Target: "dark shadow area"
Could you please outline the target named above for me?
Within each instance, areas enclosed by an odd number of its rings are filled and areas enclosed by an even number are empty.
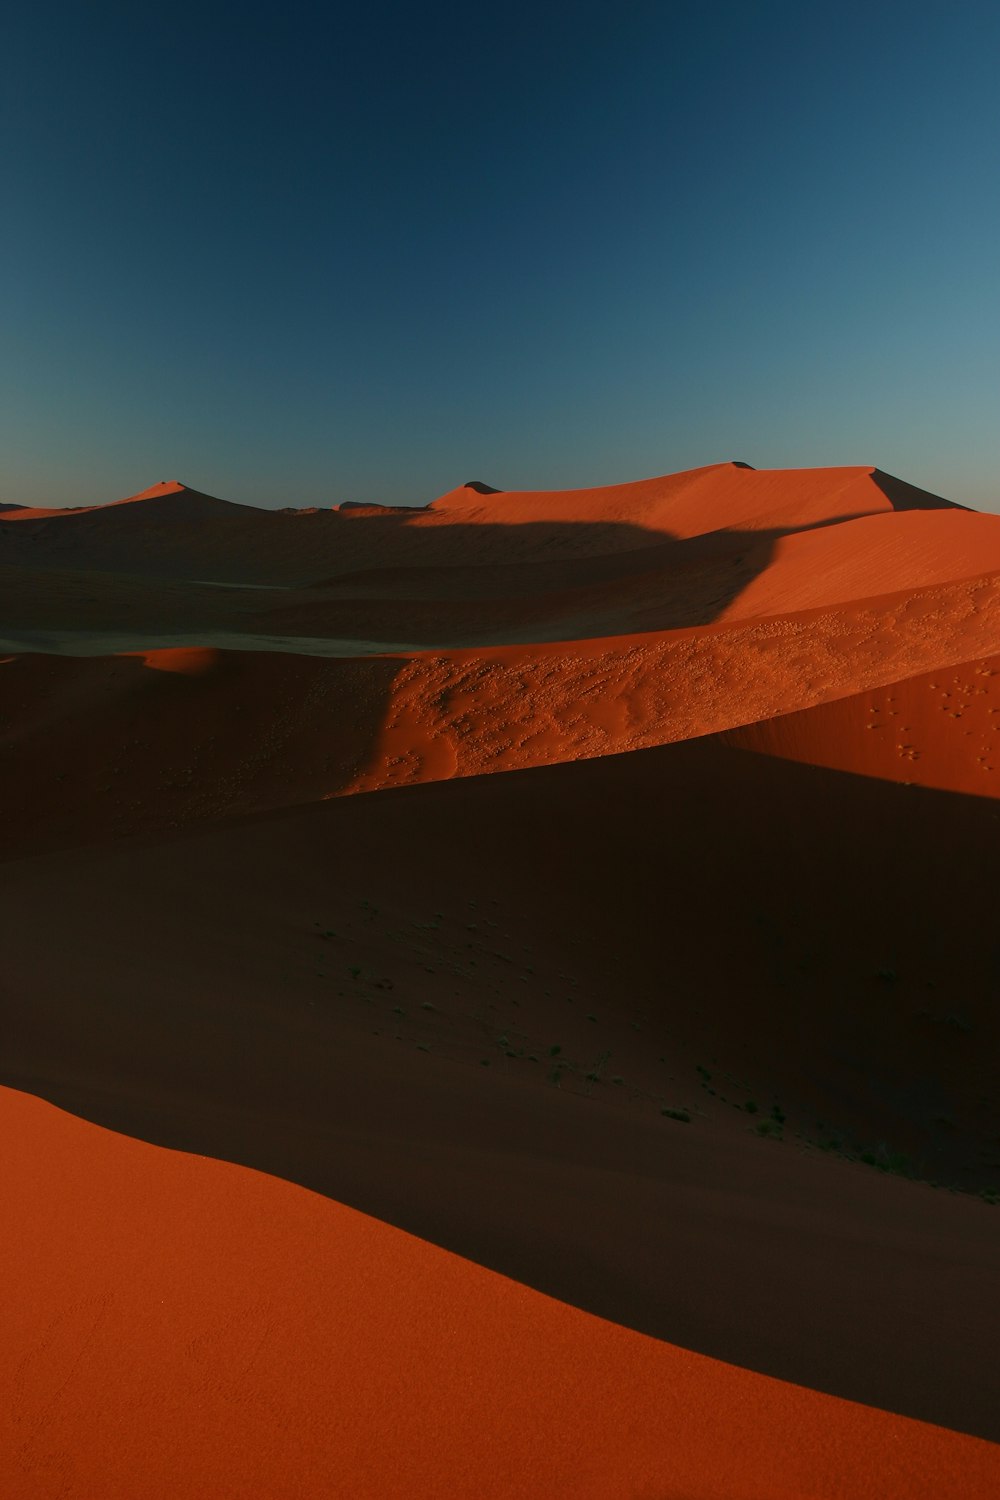
[[[242,1163],[319,1191],[579,1307],[673,1343],[813,1388],[1000,1441],[1000,1414],[990,1382],[1000,1290],[1000,1208],[836,1156],[882,1142],[939,1182],[981,1187],[999,1179],[1000,1133],[995,1085],[1000,957],[994,910],[1000,863],[994,804],[770,760],[704,740],[608,759],[357,797],[192,835],[4,867],[4,1081],[108,1127],[164,1145]],[[611,1059],[590,1089],[554,1085],[544,1060],[555,1043],[570,1057]],[[786,1119],[778,1139],[756,1133],[775,1106]],[[681,1103],[693,1114],[685,1126],[660,1113]]]
[[[368,762],[401,662],[385,657],[326,658],[229,650],[190,653],[194,662],[168,662],[163,670],[147,666],[142,655],[86,658],[27,654],[0,664],[0,859],[83,844],[108,843],[137,834],[154,835],[268,808],[318,801],[346,787]]]
[[[797,527],[749,529],[730,528],[681,539],[622,525],[595,528],[579,523],[518,526],[526,561],[377,568],[323,580],[294,599],[282,594],[275,603],[246,616],[247,628],[335,637],[405,636],[423,647],[501,644],[507,641],[553,641],[696,627],[714,622],[771,563],[780,540],[864,518],[846,513]],[[505,551],[504,528],[472,527],[484,553]],[[596,530],[607,551],[592,550],[588,534]]]
[[[332,515],[291,517],[271,512],[253,512],[242,563],[236,541],[245,521],[196,526],[198,556],[186,555],[190,577],[143,577],[137,570],[144,558],[133,542],[87,547],[55,534],[67,519],[44,523],[43,547],[0,530],[0,572],[4,593],[0,637],[24,634],[24,649],[32,649],[32,631],[45,651],[47,633],[132,635],[139,646],[147,636],[224,637],[227,649],[235,649],[240,635],[358,643],[364,652],[540,642],[697,627],[715,622],[770,565],[782,540],[864,519],[865,513],[838,514],[795,526],[763,528],[726,527],[683,539],[619,522],[535,522],[513,525],[469,524],[457,519],[414,528],[410,516],[368,507],[349,513],[332,545],[338,572],[316,577],[332,538],[312,552],[313,580],[305,584],[281,583],[289,559],[271,547],[286,523],[300,536],[314,519],[328,524]],[[179,521],[154,541],[160,562],[189,528]]]
[[[963,510],[967,511],[971,509],[918,488],[875,467],[871,475],[872,481],[883,493],[896,511],[924,510]]]

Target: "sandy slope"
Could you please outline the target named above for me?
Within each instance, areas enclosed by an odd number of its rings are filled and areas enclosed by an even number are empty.
[[[876,690],[840,698],[822,706],[750,724],[726,736],[729,742],[739,747],[885,779],[990,797],[998,795],[1000,760],[1000,701],[995,680],[1000,674],[1000,657],[989,656],[906,678]]]
[[[869,468],[760,473],[732,464],[600,490],[508,495],[466,485],[422,511],[258,512],[171,483],[86,512],[0,514],[0,820],[4,1035],[0,1081],[112,1129],[111,1135],[15,1092],[0,1095],[11,1159],[7,1251],[22,1279],[0,1367],[21,1494],[233,1493],[338,1493],[712,1496],[994,1494],[998,1451],[911,1420],[1000,1440],[993,1370],[1000,1241],[1000,1185],[994,896],[998,883],[991,681],[1000,667],[1000,520],[966,511]]]
[[[0,1265],[22,1292],[17,1308],[8,1308],[0,1364],[5,1492],[13,1500],[56,1495],[170,1495],[344,1497],[599,1497],[866,1496],[912,1500],[954,1492],[986,1500],[1000,1483],[1000,1448],[749,1374],[599,1321],[302,1189],[217,1162],[157,1150],[84,1124],[28,1096],[0,1092],[5,1203]]]
[[[116,1129],[293,1179],[574,1304],[683,1346],[841,1396],[1000,1439],[989,1379],[1000,1271],[1000,1221],[996,1208],[841,1159],[867,1150],[888,1167],[904,1155],[926,1177],[976,1188],[998,1183],[993,895],[1000,875],[995,828],[975,800],[822,771],[699,741],[625,757],[356,797],[189,837],[8,864],[4,869],[5,1081]],[[756,1135],[776,1104],[787,1118],[781,1142]],[[687,1126],[659,1113],[664,1106],[692,1112]]]
[[[63,521],[62,533],[70,535],[76,534],[78,541],[106,534],[119,518],[108,514],[126,506],[141,506],[144,513],[141,524],[156,520],[165,515],[174,520],[207,520],[213,517],[232,516],[251,508],[218,499],[184,485],[178,481],[162,481],[144,490],[111,503],[68,508],[28,507],[16,506],[2,516],[5,521],[21,524],[59,519]]]
[[[286,648],[310,654],[346,649],[349,641],[403,641],[419,646],[535,643],[704,626],[714,621],[779,616],[817,607],[846,605],[886,593],[974,577],[1000,567],[1000,528],[997,518],[958,510],[874,516],[813,530],[717,531],[688,540],[655,542],[617,551],[563,559],[438,564],[363,569],[302,586],[150,578],[89,567],[39,566],[34,559],[0,565],[0,581],[5,601],[1,632],[7,649],[38,649],[97,655],[109,649],[100,638],[116,635],[137,647],[161,644],[164,636],[238,645],[240,635],[284,638]],[[457,525],[436,532],[451,545],[469,534],[488,550],[502,550],[518,528],[475,529]],[[215,564],[206,557],[200,561],[206,577]]]
[[[713,529],[769,525],[773,519],[793,518],[796,527],[893,509],[951,508],[950,504],[869,467],[854,467],[759,471],[741,463],[724,463],[673,475],[619,485],[567,491],[498,492],[485,497],[469,486],[461,487],[434,501],[433,510],[453,513],[474,524],[519,524],[558,520],[585,523],[622,522],[687,538]]]
[[[899,681],[904,675],[966,662],[973,650],[1000,651],[1000,574],[851,605],[709,628],[555,644],[332,659],[273,653],[220,652],[208,647],[190,654],[195,671],[177,672],[177,651],[80,660],[41,655],[12,656],[0,664],[0,762],[9,796],[0,849],[18,851],[166,827],[354,792],[614,754],[726,730]],[[977,785],[992,796],[995,777],[982,773]]]
[[[90,569],[163,578],[305,585],[315,580],[392,567],[556,564],[573,568],[588,559],[614,557],[674,541],[724,533],[740,550],[742,533],[755,541],[858,516],[932,508],[957,520],[962,511],[871,468],[759,472],[728,463],[691,472],[595,490],[485,496],[467,485],[423,509],[375,512],[370,508],[307,512],[267,511],[231,504],[178,484],[158,486],[122,503],[72,512],[13,511],[0,513],[0,564]]]

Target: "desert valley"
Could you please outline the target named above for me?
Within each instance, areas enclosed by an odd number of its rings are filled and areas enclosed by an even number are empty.
[[[179,1496],[626,1500],[908,1500],[1000,1494],[1000,1101],[995,1084],[1000,1028],[1000,517],[953,504],[872,467],[770,470],[726,463],[597,490],[506,492],[472,481],[423,507],[251,508],[166,481],[123,501],[75,509],[0,507],[0,742],[4,1184],[0,1437],[11,1498]]]

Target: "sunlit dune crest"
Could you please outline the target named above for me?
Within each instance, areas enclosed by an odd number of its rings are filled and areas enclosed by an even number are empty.
[[[129,506],[141,506],[179,518],[207,519],[211,515],[246,508],[234,506],[232,502],[222,501],[186,486],[179,481],[160,481],[142,491],[115,501],[69,508],[15,507],[8,510],[0,507],[0,521],[12,522],[46,521],[79,519]]]
[[[151,499],[161,498],[168,495],[178,495],[193,492],[186,486],[178,480],[164,480],[144,490],[112,503],[120,505],[136,503]]]
[[[959,508],[870,467],[787,470],[756,470],[743,463],[732,462],[650,479],[590,489],[559,491],[495,492],[477,484],[461,486],[432,502],[432,511],[461,512],[469,524],[512,524],[550,520],[570,522],[625,521],[651,529],[669,531],[674,537],[687,537],[789,511],[800,526],[819,520],[866,514],[892,509]]]

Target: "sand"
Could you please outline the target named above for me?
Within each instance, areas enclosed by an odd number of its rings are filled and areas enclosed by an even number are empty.
[[[1000,701],[995,680],[1000,674],[1000,656],[986,656],[885,685],[876,691],[850,695],[816,708],[757,722],[728,734],[727,742],[740,747],[882,779],[966,793],[981,797],[997,797],[1000,786],[996,774],[1000,761]]]
[[[465,485],[422,510],[253,511],[171,483],[86,512],[0,514],[0,785],[5,1233],[5,1492],[27,1496],[117,1494],[852,1496],[993,1495],[1000,1486],[994,1339],[1000,1269],[1000,1111],[994,1083],[997,853],[991,683],[1000,667],[1000,520],[953,506],[874,469],[761,472],[730,464],[602,490],[511,494]]]
[[[930,1497],[960,1486],[968,1497],[995,1494],[1000,1458],[990,1445],[750,1374],[595,1319],[323,1198],[260,1174],[138,1143],[88,1125],[19,1092],[0,1091],[6,1208],[0,1263],[23,1293],[5,1321],[0,1378],[9,1394],[1,1418],[6,1494],[23,1498],[56,1494],[153,1495],[439,1496],[778,1495]]]
[[[796,531],[860,516],[928,509],[957,520],[965,512],[873,469],[857,468],[757,472],[731,463],[682,474],[580,492],[483,494],[467,485],[421,509],[260,510],[224,501],[177,483],[156,486],[122,502],[72,511],[20,510],[0,513],[0,562],[32,567],[84,569],[161,579],[308,585],[313,582],[387,568],[548,566],[569,581],[589,564],[678,542],[716,538],[736,553]]]
[[[994,1181],[1000,1119],[993,1091],[996,829],[977,801],[778,761],[704,740],[624,757],[354,797],[191,834],[8,864],[4,895],[8,1082],[119,1130],[286,1176],[592,1311],[717,1357],[928,1420],[994,1434],[998,1406],[976,1372],[989,1361],[1000,1230],[990,1205],[882,1173],[843,1154],[905,1155],[923,1178],[979,1190]],[[787,1118],[781,1142],[756,1135],[776,1104]],[[36,935],[41,912],[59,913],[41,950]],[[927,848],[949,880],[918,874]],[[660,1115],[663,1106],[695,1111],[688,1127]],[[730,1289],[725,1320],[718,1318],[718,1285]]]
[[[356,641],[343,656],[221,650],[206,632],[203,645],[138,647],[134,638],[120,640],[129,649],[113,657],[13,653],[1,670],[9,726],[0,730],[0,764],[21,793],[3,823],[0,846],[11,852],[64,845],[110,834],[145,832],[353,793],[623,753],[750,725],[852,695],[859,687],[891,692],[904,673],[954,672],[976,646],[1000,651],[1000,578],[999,574],[843,606],[705,628],[562,643],[365,655]],[[195,648],[213,653],[190,683],[155,667]],[[992,760],[984,759],[977,786],[993,787]]]

